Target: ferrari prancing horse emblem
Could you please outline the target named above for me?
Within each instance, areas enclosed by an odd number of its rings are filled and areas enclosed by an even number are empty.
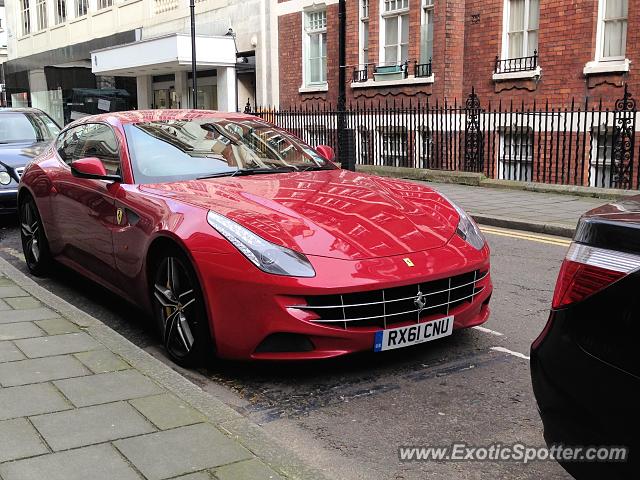
[[[406,264],[409,267],[413,267],[415,266],[411,259],[407,258],[403,258],[403,260]]]
[[[123,217],[123,210],[120,208],[118,208],[116,214],[116,218],[118,226],[119,225],[122,223]]]

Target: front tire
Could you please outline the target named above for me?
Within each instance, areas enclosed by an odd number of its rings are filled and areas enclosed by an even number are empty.
[[[174,362],[183,367],[189,367],[200,366],[205,360],[207,354],[212,355],[213,349],[206,310],[202,293],[196,274],[190,262],[184,254],[175,248],[157,258],[153,272],[151,290],[154,312],[160,334],[167,353]]]
[[[19,204],[18,211],[23,252],[28,269],[34,276],[45,276],[51,269],[52,259],[42,221],[38,209],[32,196],[28,194],[23,195]]]

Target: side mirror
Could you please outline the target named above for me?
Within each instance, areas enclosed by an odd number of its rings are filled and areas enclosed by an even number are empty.
[[[329,146],[325,145],[320,145],[316,147],[316,151],[323,157],[327,160],[330,161],[334,161],[335,157],[335,153],[333,148]]]
[[[120,177],[116,175],[108,175],[101,161],[95,157],[87,157],[71,162],[71,169],[73,176],[80,178],[114,181],[121,181]]]

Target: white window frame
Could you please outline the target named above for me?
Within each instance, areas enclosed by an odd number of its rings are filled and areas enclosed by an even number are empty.
[[[398,50],[395,65],[400,65],[403,63],[402,58],[402,31],[403,23],[401,19],[404,15],[409,15],[410,7],[410,0],[380,0],[380,4],[379,41],[379,65],[387,65],[385,53],[386,39],[385,40],[386,32],[385,24],[387,19],[395,17],[398,24],[398,41],[397,46]],[[385,11],[385,4],[390,1],[402,4],[400,9],[399,7],[389,11]],[[409,29],[410,23],[410,19],[407,23],[406,28]],[[408,33],[409,43],[410,45],[410,30]]]
[[[370,24],[370,0],[358,0],[359,4],[359,63],[362,68],[366,68],[366,64],[371,63],[370,48],[370,41],[365,43],[365,29],[369,30]],[[365,59],[365,50],[367,54]]]
[[[498,161],[498,179],[503,180],[526,181],[533,182],[533,165],[535,142],[535,136],[533,130],[525,127],[525,128],[512,129],[506,128],[499,132],[500,147]],[[521,150],[527,147],[527,156],[517,155],[513,157],[506,155],[506,140],[507,136],[511,136],[511,143],[512,145],[514,136],[520,137],[520,143],[516,146]],[[523,144],[522,139],[527,135],[531,140],[528,144]],[[527,176],[525,171],[529,172]],[[529,150],[531,154],[529,157]]]
[[[429,19],[431,19],[432,30],[434,24],[433,20],[435,8],[435,0],[422,0],[421,9],[421,30],[425,25],[429,25]],[[419,63],[427,63],[432,60],[433,54],[433,48],[434,40],[433,32],[431,32],[432,39],[431,46],[431,55],[429,55],[429,58],[424,57],[424,62],[422,60],[423,49],[425,46],[422,41],[422,37],[420,34],[420,49],[419,56],[421,61]]]
[[[46,0],[35,0],[36,19],[36,23],[37,31],[41,31],[46,29],[48,25],[47,18],[47,10],[48,6]]]
[[[54,0],[55,2],[53,6],[54,12],[54,20],[55,26],[65,22],[67,18],[67,0]]]
[[[19,4],[20,10],[20,15],[21,33],[23,37],[32,33],[32,27],[30,13],[30,0],[20,0]]]
[[[98,10],[109,8],[113,6],[114,2],[114,0],[97,0],[97,6]]]
[[[382,151],[379,156],[381,165],[390,166],[400,166],[401,160],[406,158],[408,161],[409,141],[409,135],[406,127],[399,127],[395,129],[392,127],[383,127],[378,128],[379,141]]]
[[[625,32],[625,55],[619,56],[604,57],[603,53],[604,49],[605,20],[604,18],[606,7],[606,0],[598,0],[598,18],[596,36],[596,51],[595,62],[626,61],[626,52],[628,36],[628,12],[627,15],[627,28]]]
[[[90,3],[89,0],[75,0],[74,4],[75,6],[75,18],[83,17],[84,16],[88,14],[89,10]]]
[[[505,0],[503,11],[503,23],[502,46],[502,52],[501,59],[509,59],[509,29],[511,9],[511,0]],[[529,30],[529,12],[530,0],[525,0],[525,16],[523,28],[524,37],[523,38],[523,45],[521,55],[513,58],[522,58],[530,56],[528,54]],[[539,40],[539,22],[538,24],[538,42]],[[537,51],[540,45],[536,49]]]
[[[324,35],[327,40],[327,27],[328,21],[326,20],[327,10],[323,4],[322,8],[318,8],[303,10],[302,15],[302,34],[303,38],[302,45],[302,59],[303,81],[302,91],[308,89],[311,91],[319,89],[325,90],[327,86],[327,69],[328,65],[327,58],[327,51],[323,52],[327,64],[325,68],[325,76],[324,81],[316,82],[311,82],[309,77],[310,75],[310,39],[312,35]],[[307,28],[307,23],[309,15],[315,14],[323,11],[325,15],[325,24],[324,28],[314,29],[311,30]]]

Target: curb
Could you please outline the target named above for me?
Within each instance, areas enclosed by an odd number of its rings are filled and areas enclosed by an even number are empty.
[[[575,232],[575,228],[569,227],[565,225],[544,223],[540,222],[526,221],[505,217],[489,216],[481,214],[469,213],[477,223],[482,225],[506,228],[550,235],[558,236],[573,239]]]
[[[390,177],[441,183],[446,183],[489,188],[545,193],[604,199],[605,200],[619,200],[640,194],[640,192],[627,190],[569,185],[548,184],[535,182],[523,182],[488,178],[481,173],[401,167],[362,165],[357,165],[356,170],[365,173]]]
[[[298,479],[327,480],[326,476],[315,468],[307,466],[291,452],[286,451],[258,425],[245,418],[241,414],[206,392],[163,363],[135,345],[100,321],[43,288],[0,256],[0,273],[5,275],[23,289],[51,309],[78,326],[89,335],[108,349],[120,356],[134,368],[205,415],[209,421],[226,435],[246,448],[278,473],[289,479]]]

